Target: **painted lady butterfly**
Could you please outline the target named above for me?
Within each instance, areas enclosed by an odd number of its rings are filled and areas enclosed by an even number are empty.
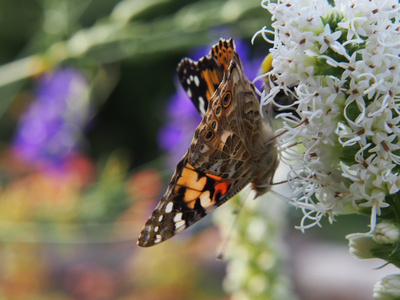
[[[181,84],[203,117],[202,121],[196,130],[190,148],[178,164],[165,194],[146,223],[138,240],[138,246],[149,247],[168,239],[187,228],[227,201],[250,183],[258,196],[269,190],[273,176],[278,164],[278,157],[272,130],[263,121],[260,113],[259,102],[253,85],[244,75],[240,59],[235,50],[233,40],[221,40],[211,50],[210,54],[195,62],[187,58],[183,59],[177,69]]]

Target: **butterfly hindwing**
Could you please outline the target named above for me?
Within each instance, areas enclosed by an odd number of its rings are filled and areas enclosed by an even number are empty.
[[[241,127],[244,118],[238,120],[237,113],[237,108],[243,97],[241,94],[234,96],[237,89],[243,90],[242,86],[237,85],[231,77],[235,76],[237,81],[242,81],[239,60],[237,56],[231,63],[225,74],[222,82],[212,97],[209,103],[210,107],[196,131],[189,152],[189,161],[198,169],[207,173],[234,180],[241,178],[247,180],[252,166],[248,149],[246,142],[247,136],[242,134]],[[228,97],[231,100],[227,101]]]

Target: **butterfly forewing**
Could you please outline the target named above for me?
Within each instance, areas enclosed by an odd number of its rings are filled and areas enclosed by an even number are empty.
[[[169,238],[182,231],[206,215],[224,202],[225,195],[231,190],[232,182],[217,176],[210,175],[196,170],[188,161],[188,155],[187,153],[178,165],[175,173],[172,178],[167,191],[146,223],[144,228],[138,241],[138,246],[147,247],[157,244]]]

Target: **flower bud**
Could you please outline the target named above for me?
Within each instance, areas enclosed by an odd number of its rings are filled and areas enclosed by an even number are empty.
[[[367,233],[354,233],[346,236],[346,239],[350,240],[349,241],[349,250],[351,254],[360,259],[365,259],[374,258],[374,256],[371,251],[374,248],[378,245],[374,240],[372,235]]]
[[[385,277],[375,285],[373,297],[376,299],[383,300],[387,300],[400,299],[400,274],[392,274],[394,275],[389,275]]]
[[[382,222],[378,224],[377,224],[373,233],[373,237],[372,237],[374,241],[380,244],[385,244],[394,243],[399,240],[400,235],[400,231],[398,227],[395,224],[387,222]]]

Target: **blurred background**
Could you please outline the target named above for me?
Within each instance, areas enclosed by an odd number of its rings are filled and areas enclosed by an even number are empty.
[[[196,59],[208,53],[211,46],[221,37],[235,39],[247,76],[251,79],[257,75],[261,61],[268,52],[268,45],[259,37],[250,45],[251,38],[256,31],[270,24],[270,17],[257,0],[196,1],[178,0],[13,0],[0,0],[0,195],[0,299],[76,299],[89,300],[112,299],[230,299],[223,287],[226,263],[215,261],[221,238],[210,217],[178,237],[154,248],[142,249],[136,246],[136,240],[144,223],[163,193],[178,161],[188,148],[192,135],[200,120],[198,114],[178,84],[175,71],[180,59],[186,56]],[[289,211],[285,238],[288,246],[288,262],[282,269],[286,270],[300,299],[372,299],[372,286],[389,268],[375,272],[370,269],[382,266],[382,262],[360,263],[349,256],[344,235],[356,231],[366,232],[368,219],[345,217],[334,225],[310,230],[304,235],[291,229],[300,219],[300,213]]]

